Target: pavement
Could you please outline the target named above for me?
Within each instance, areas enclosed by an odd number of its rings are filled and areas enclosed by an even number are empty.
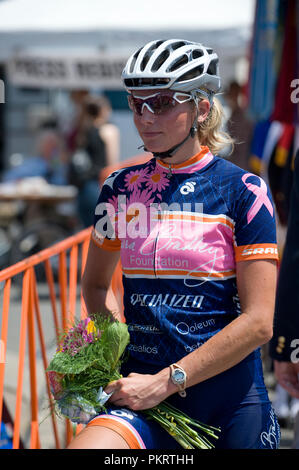
[[[4,398],[7,406],[12,416],[15,417],[16,401],[16,392],[18,380],[19,356],[18,352],[19,348],[19,332],[21,309],[20,287],[13,285],[10,306],[10,310],[5,370]],[[38,338],[38,333],[36,328],[36,361],[37,385],[39,401],[39,432],[42,449],[55,449],[55,444],[46,386],[45,375],[40,345]],[[56,350],[54,325],[48,293],[47,285],[43,284],[39,284],[39,294],[41,317],[43,328],[48,362]],[[25,448],[30,448],[30,438],[31,432],[30,417],[31,413],[30,406],[30,385],[28,357],[28,344],[26,347],[26,355],[24,363],[23,387],[20,434]],[[281,424],[281,449],[291,449],[294,444],[295,436],[295,423],[291,420],[284,420]],[[269,367],[265,363],[265,381],[271,401],[274,399],[275,391],[275,379]],[[57,419],[58,429],[62,444],[64,442],[65,420]],[[298,416],[296,441],[299,449],[299,416]],[[0,291],[0,302],[2,306],[3,295],[3,291]],[[0,315],[0,326],[3,318]],[[79,295],[78,297],[78,312],[79,310]],[[57,291],[57,299],[60,295]]]

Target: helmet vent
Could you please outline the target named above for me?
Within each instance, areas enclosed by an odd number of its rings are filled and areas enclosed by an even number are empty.
[[[204,65],[201,65],[187,72],[183,75],[182,75],[178,81],[179,82],[180,82],[193,79],[194,78],[198,77],[203,74],[204,69]]]
[[[151,71],[154,72],[158,71],[159,69],[168,58],[170,54],[171,53],[167,50],[164,50],[155,61],[153,65],[152,66]]]
[[[205,53],[201,50],[197,49],[195,50],[193,50],[192,53],[192,58],[195,59],[201,58],[204,54]]]
[[[152,45],[146,52],[142,60],[140,67],[141,71],[144,71],[153,53],[163,42],[164,41],[158,41],[158,42]]]
[[[183,41],[171,44],[171,47],[173,51],[177,49],[186,45],[185,42],[181,42]]]
[[[163,85],[163,86],[168,84],[170,80],[169,78],[158,78],[154,79],[154,84],[155,86],[159,85]]]
[[[134,69],[137,58],[141,50],[141,47],[134,55],[131,62],[130,67],[130,68],[129,72],[132,73]]]
[[[173,63],[171,65],[168,69],[167,71],[170,72],[172,72],[178,69],[184,65],[188,63],[188,57],[185,55],[184,55],[178,59]]]
[[[150,58],[150,51],[148,51],[143,58],[140,66],[140,70],[143,71],[144,71],[145,68]]]
[[[210,75],[217,75],[217,71],[218,59],[216,59],[212,61],[211,62],[209,65],[207,72]]]
[[[162,78],[138,78],[126,79],[125,78],[124,83],[126,87],[131,88],[154,87],[159,85],[164,86],[168,84],[170,80],[169,78],[165,78],[161,77]]]

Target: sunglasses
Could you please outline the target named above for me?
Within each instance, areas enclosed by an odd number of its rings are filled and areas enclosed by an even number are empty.
[[[146,97],[129,95],[128,98],[128,103],[131,110],[140,116],[142,115],[145,107],[152,113],[158,115],[165,113],[176,106],[177,104],[181,104],[189,101],[194,98],[189,94],[178,92],[173,93],[171,92],[159,92],[152,95]]]

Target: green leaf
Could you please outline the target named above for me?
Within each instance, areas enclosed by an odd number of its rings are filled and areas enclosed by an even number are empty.
[[[74,356],[65,353],[59,352],[54,355],[54,356],[49,365],[47,369],[49,371],[55,371],[59,373],[66,374],[78,374],[82,372],[88,368],[92,366],[92,364],[97,362],[97,358],[93,358],[92,361],[85,361],[80,352]]]
[[[101,338],[101,341],[104,347],[103,354],[103,358],[107,363],[112,371],[115,369],[121,357],[124,352],[127,345],[129,344],[130,338],[127,325],[125,323],[117,322],[112,322],[105,330]]]

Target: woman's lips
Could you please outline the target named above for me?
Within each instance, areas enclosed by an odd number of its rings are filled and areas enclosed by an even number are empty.
[[[143,136],[147,138],[155,137],[162,134],[160,133],[162,132],[143,132]]]

